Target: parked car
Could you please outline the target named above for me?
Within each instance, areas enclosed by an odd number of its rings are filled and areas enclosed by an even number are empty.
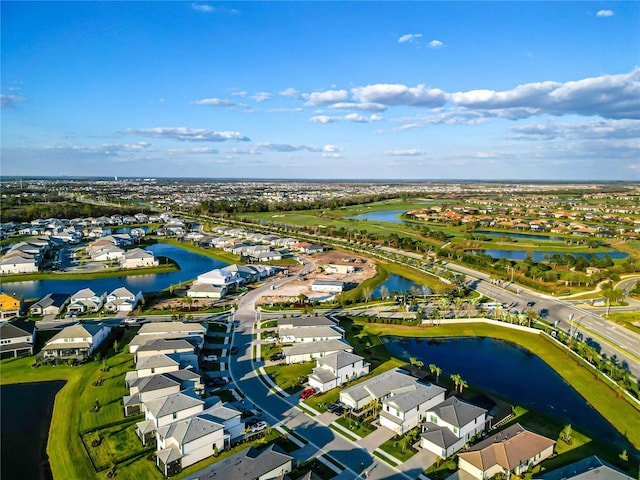
[[[300,394],[300,398],[305,399],[310,397],[316,393],[316,392],[315,388],[307,388]]]
[[[535,301],[530,301],[526,303],[527,307],[533,307],[535,305]]]
[[[281,351],[270,356],[270,360],[273,361],[285,360],[285,355]]]
[[[260,421],[250,427],[250,431],[253,433],[259,432],[267,428],[268,424],[264,421]]]
[[[202,357],[202,361],[209,362],[213,362],[218,360],[218,359],[217,355],[208,355]]]
[[[342,402],[338,401],[337,402],[330,404],[327,409],[330,412],[334,412],[334,414],[336,410],[340,409],[344,411],[344,405]]]
[[[269,343],[276,343],[278,342],[278,338],[276,337],[270,337],[266,338],[263,338],[263,341]]]
[[[221,377],[215,377],[217,378],[206,379],[205,381],[205,385],[210,388],[217,387],[221,387],[226,385],[228,383]]]

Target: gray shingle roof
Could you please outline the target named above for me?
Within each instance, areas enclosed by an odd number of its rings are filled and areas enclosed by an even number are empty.
[[[410,386],[418,382],[415,378],[397,369],[395,369],[383,373],[346,389],[341,393],[348,395],[355,400],[359,400],[368,396],[378,399],[388,394],[392,391],[404,387]]]
[[[174,438],[179,444],[183,445],[203,437],[224,428],[223,425],[202,417],[201,415],[196,415],[156,429],[162,438]]]
[[[394,394],[383,402],[392,406],[401,411],[406,412],[422,404],[423,404],[446,391],[447,390],[436,385],[427,385],[416,383],[410,390],[395,394]]]
[[[364,358],[356,354],[344,351],[341,351],[336,353],[328,355],[319,359],[319,363],[320,362],[336,370],[341,368],[358,362],[365,359]]]
[[[194,346],[185,340],[183,339],[168,339],[162,338],[160,339],[155,339],[146,343],[138,348],[137,352],[152,351],[159,351],[157,352],[166,351],[182,350],[186,349],[192,351],[194,350]]]
[[[420,435],[428,441],[444,449],[447,449],[461,439],[444,426],[439,426],[430,422],[425,422],[422,427],[428,429]]]
[[[147,409],[156,419],[173,413],[182,411],[199,405],[203,405],[204,401],[181,392],[157,399],[150,400],[144,403]]]
[[[154,355],[148,357],[144,357],[139,360],[136,365],[136,370],[148,369],[149,368],[157,368],[171,366],[178,366],[181,364],[177,361],[164,354]]]
[[[460,400],[456,396],[451,396],[443,402],[438,405],[431,410],[441,419],[450,424],[460,428],[466,425],[484,413],[486,414],[487,410],[465,402]]]
[[[283,452],[276,446],[272,445],[260,451],[253,447],[248,448],[211,466],[199,475],[199,480],[243,480],[260,478],[263,475],[285,465],[294,458]]]
[[[346,342],[342,340],[332,339],[331,340],[299,343],[289,347],[283,347],[283,353],[287,356],[301,355],[306,353],[310,354],[314,353],[329,352],[333,352],[343,350],[352,350],[353,348]]]

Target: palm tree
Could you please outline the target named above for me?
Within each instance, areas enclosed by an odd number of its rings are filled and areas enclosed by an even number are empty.
[[[382,285],[379,290],[379,293],[382,300],[388,298],[389,294],[389,290],[387,286],[386,285]]]
[[[451,373],[450,378],[454,383],[455,387],[455,390],[457,390],[461,380],[462,380],[460,375],[458,374],[452,374]]]
[[[461,378],[460,378],[458,386],[459,386],[459,391],[461,395],[462,393],[463,389],[468,387],[468,385],[466,381]]]
[[[371,299],[373,292],[373,290],[369,287],[364,287],[362,291],[363,295],[367,304],[370,299]]]

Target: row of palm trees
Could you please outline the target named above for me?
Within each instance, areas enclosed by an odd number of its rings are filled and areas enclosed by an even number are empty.
[[[463,389],[468,387],[468,383],[463,379],[460,374],[453,374],[449,376],[451,380],[454,384],[456,392],[457,391],[461,394],[463,391]],[[431,364],[428,366],[431,376],[436,378],[436,383],[439,383],[439,378],[442,372],[441,368],[435,364]],[[420,369],[423,368],[424,364],[421,360],[419,360],[414,357],[410,357],[409,361],[411,365],[416,367]]]

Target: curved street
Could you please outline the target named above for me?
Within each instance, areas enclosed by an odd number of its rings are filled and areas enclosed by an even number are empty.
[[[417,478],[423,471],[418,469],[404,473],[395,469],[382,460],[372,456],[366,449],[359,446],[356,442],[352,442],[294,406],[301,400],[296,396],[282,397],[269,389],[257,375],[256,370],[262,364],[253,360],[253,348],[254,324],[256,320],[255,304],[257,299],[270,290],[272,285],[277,287],[295,279],[297,275],[286,278],[277,279],[243,296],[239,303],[234,319],[240,323],[233,334],[233,345],[238,348],[238,353],[229,364],[229,371],[237,386],[241,385],[241,390],[246,397],[262,411],[263,418],[273,426],[282,424],[310,442],[295,455],[303,454],[306,458],[316,457],[323,454],[327,454],[347,468],[336,478],[348,480],[364,477],[364,471],[368,472],[367,479],[379,479],[404,480]],[[312,271],[315,265],[305,260],[304,268],[298,275]],[[364,470],[359,468],[364,464]]]

